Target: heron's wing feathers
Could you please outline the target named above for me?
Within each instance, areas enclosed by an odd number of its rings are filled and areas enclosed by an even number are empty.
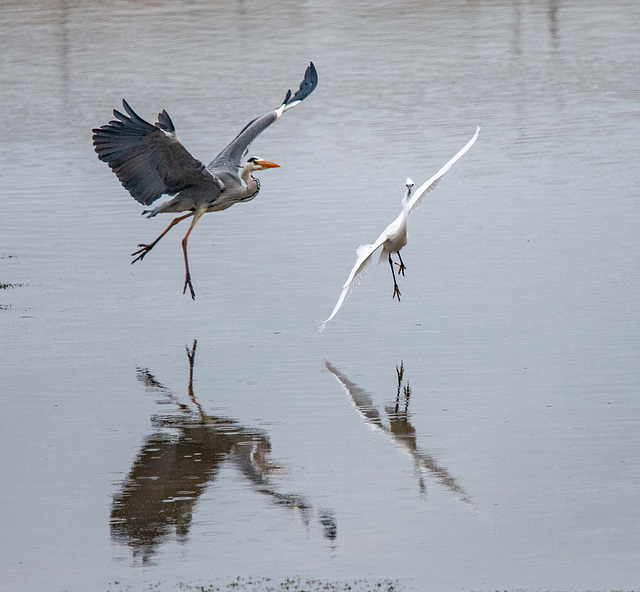
[[[277,115],[275,110],[251,121],[234,139],[231,143],[218,154],[214,160],[209,163],[208,169],[213,170],[221,168],[226,168],[235,171],[242,166],[242,160],[247,152],[250,145],[260,133],[277,120]]]
[[[469,142],[432,177],[420,186],[410,199],[408,207],[410,212],[419,206],[426,195],[435,188],[454,163],[462,157],[471,147],[475,142],[481,128],[477,126],[476,132]]]
[[[126,115],[114,109],[115,119],[97,129],[93,129],[93,143],[99,159],[107,163],[124,186],[138,202],[148,205],[164,194],[173,195],[190,186],[213,182],[213,178],[201,162],[192,156],[177,139],[174,126],[167,112],[163,110],[158,116],[158,121],[154,126],[137,115],[124,99],[123,104]]]
[[[240,168],[242,161],[249,147],[256,137],[279,118],[286,111],[298,104],[311,94],[316,87],[318,82],[317,70],[311,62],[306,71],[304,78],[298,90],[293,96],[289,89],[283,102],[278,109],[269,112],[253,120],[247,124],[228,146],[224,148],[208,166],[209,170],[221,167],[229,167]]]
[[[291,91],[288,91],[282,104],[278,111],[285,112],[297,105],[310,95],[316,88],[318,81],[317,71],[312,61],[310,63],[305,72],[304,78],[295,94],[291,98]]]
[[[332,320],[339,310],[347,297],[359,284],[364,277],[364,271],[371,262],[374,252],[383,244],[387,237],[386,231],[384,231],[373,244],[363,245],[359,246],[357,250],[357,260],[349,275],[347,280],[343,286],[340,296],[329,318],[322,322],[319,329],[321,333],[328,322]]]

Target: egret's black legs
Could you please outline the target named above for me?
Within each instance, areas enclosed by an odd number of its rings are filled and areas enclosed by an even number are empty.
[[[399,274],[400,272],[404,278],[405,274],[406,267],[403,262],[402,259],[400,252],[399,250],[397,253],[397,254],[401,263],[396,263],[399,267]]]
[[[391,255],[389,252],[388,258],[390,266],[392,273],[394,284],[394,292],[392,298],[392,299],[396,297],[397,296],[399,303],[401,294],[396,280],[393,264],[394,266],[394,262],[392,260]]]
[[[182,247],[184,256],[185,268],[185,281],[183,289],[183,294],[186,293],[187,286],[189,288],[191,297],[195,300],[195,292],[191,280],[187,251],[187,244],[188,238],[196,223],[206,210],[201,210],[189,215],[193,215],[193,219],[188,231],[187,232],[182,241]]]
[[[172,227],[181,221],[195,214],[192,212],[185,215],[175,218],[168,226],[152,243],[148,244],[139,244],[140,249],[132,253],[132,257],[138,255],[132,260],[131,264],[132,264],[139,260],[142,260],[146,255],[160,240]]]

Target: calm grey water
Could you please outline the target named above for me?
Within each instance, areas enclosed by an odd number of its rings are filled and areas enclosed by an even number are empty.
[[[236,577],[398,580],[409,590],[633,589],[640,580],[639,248],[640,6],[636,1],[319,2],[61,2],[4,2],[0,7],[1,168],[0,263],[1,386],[0,572],[5,590],[68,591],[143,590],[230,581]],[[314,94],[258,138],[251,151],[283,166],[261,174],[262,190],[256,201],[203,217],[189,239],[196,302],[182,295],[183,269],[179,226],[143,262],[130,267],[130,252],[162,231],[167,217],[149,220],[92,150],[89,129],[106,122],[123,97],[147,119],[166,107],[186,148],[207,163],[249,120],[278,105],[287,88],[296,88],[310,59],[318,68],[320,83]],[[470,138],[477,124],[483,125],[479,140],[410,219],[402,304],[393,301],[388,266],[373,267],[324,334],[316,326],[330,314],[360,244],[372,241],[398,213],[406,176],[424,182]]]

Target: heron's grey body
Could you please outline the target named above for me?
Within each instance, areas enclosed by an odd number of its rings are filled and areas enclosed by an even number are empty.
[[[186,247],[188,237],[197,220],[205,213],[227,209],[236,203],[253,200],[260,189],[260,182],[251,174],[256,171],[279,166],[257,157],[250,158],[243,166],[242,161],[250,145],[258,135],[278,119],[286,111],[299,103],[312,93],[318,82],[316,69],[311,62],[298,91],[293,96],[289,90],[281,106],[249,122],[227,147],[206,167],[186,150],[177,138],[175,127],[166,111],[159,113],[157,122],[153,125],[143,119],[123,100],[125,114],[114,109],[115,119],[93,131],[93,143],[99,159],[107,163],[130,194],[141,204],[150,205],[163,195],[174,196],[157,207],[143,211],[149,218],[161,213],[190,212],[175,219],[157,239],[148,245],[141,244],[132,263],[143,258],[174,224],[193,215],[191,227],[182,241],[186,272],[184,291],[189,287],[192,298],[196,298],[190,280]]]
[[[242,159],[249,146],[258,135],[279,118],[282,113],[274,110],[250,122],[238,135],[204,170],[203,181],[185,189],[169,201],[152,210],[145,211],[150,218],[159,213],[168,212],[174,213],[195,210],[206,207],[205,212],[221,211],[237,203],[253,200],[260,190],[260,182],[250,173],[260,169],[245,165],[240,172]],[[287,101],[301,101],[311,93],[317,83],[317,75],[309,81],[310,74],[315,74],[313,63],[308,70],[303,85],[307,82],[312,88],[303,90],[307,93],[302,98],[298,98],[303,88],[291,99],[289,92],[283,106],[287,106]]]
[[[237,203],[251,201],[258,193],[260,189],[260,181],[251,175],[251,171],[241,171],[240,175],[236,172],[224,170],[209,171],[216,185],[211,187],[211,183],[186,188],[170,200],[154,209],[142,211],[150,218],[160,213],[177,213],[185,211],[194,211],[201,207],[207,212],[221,211],[228,208]]]

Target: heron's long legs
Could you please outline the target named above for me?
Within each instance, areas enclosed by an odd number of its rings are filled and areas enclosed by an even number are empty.
[[[189,397],[192,402],[197,408],[202,420],[206,420],[206,415],[201,405],[197,400],[194,393],[193,384],[194,366],[197,343],[197,339],[194,339],[192,347],[190,351],[187,345],[186,350],[189,362],[189,376],[188,393]]]
[[[394,292],[392,298],[392,299],[396,297],[397,296],[399,303],[401,294],[397,283],[393,266],[394,262],[392,260],[391,255],[389,252],[388,258],[392,273],[394,284]]]
[[[186,291],[187,287],[189,287],[191,296],[195,301],[195,294],[190,275],[188,258],[187,251],[187,244],[188,238],[196,223],[206,210],[200,210],[193,213],[193,220],[187,232],[182,241],[182,245],[185,265],[185,281],[183,291],[183,295]]]
[[[399,273],[401,273],[403,277],[405,274],[406,267],[403,262],[400,252],[399,250],[397,253],[400,261],[399,265],[398,263],[396,263],[399,267]]]
[[[145,256],[160,240],[172,227],[181,221],[195,214],[191,212],[187,214],[176,218],[168,225],[168,226],[152,243],[148,244],[139,244],[140,249],[132,253],[132,257],[138,255],[132,260],[131,264],[132,264],[139,260],[142,260]]]

